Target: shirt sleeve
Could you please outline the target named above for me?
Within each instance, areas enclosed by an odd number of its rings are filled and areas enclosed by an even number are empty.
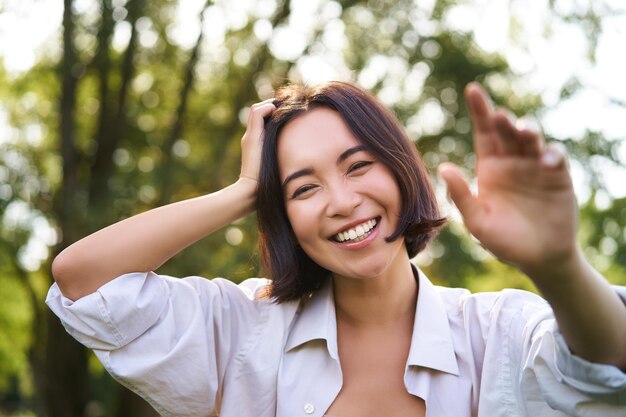
[[[49,291],[46,303],[61,320],[68,333],[81,343],[92,349],[110,374],[120,382],[143,397],[163,416],[211,416],[219,407],[222,385],[230,363],[253,344],[252,340],[265,316],[269,301],[259,296],[269,281],[261,279],[249,279],[238,285],[224,279],[209,280],[197,277],[177,279],[149,272],[126,274],[104,285],[94,293],[73,301],[63,296],[55,283]]]
[[[511,318],[509,330],[509,352],[511,359],[510,364],[519,402],[525,410],[525,415],[546,415],[546,403],[556,416],[626,416],[626,374],[617,367],[605,364],[592,363],[572,354],[559,330],[557,323],[548,304],[544,302],[527,303]],[[626,288],[615,287],[616,291],[626,303]]]

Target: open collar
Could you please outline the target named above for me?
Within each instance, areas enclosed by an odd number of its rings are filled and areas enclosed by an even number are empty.
[[[425,367],[459,376],[459,371],[448,317],[444,303],[439,293],[435,287],[425,275],[414,266],[414,274],[418,277],[419,289],[411,345],[407,362],[407,366],[416,366]]]
[[[459,371],[453,344],[451,331],[444,303],[435,287],[422,272],[414,267],[414,272],[418,280],[419,287],[415,318],[410,349],[406,366],[413,366],[424,367],[443,372],[458,375]],[[303,302],[288,336],[284,352],[288,352],[312,340],[325,340],[329,354],[333,359],[338,360],[337,337],[337,326],[332,281],[329,279],[324,286]]]
[[[296,316],[294,323],[288,336],[284,352],[288,352],[301,345],[313,340],[325,340],[329,354],[333,359],[338,360],[337,336],[337,329],[332,280],[329,278],[325,284],[308,298],[302,301],[300,308]]]

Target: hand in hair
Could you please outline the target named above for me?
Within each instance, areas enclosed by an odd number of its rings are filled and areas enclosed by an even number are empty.
[[[241,141],[242,149],[242,162],[240,178],[253,180],[258,182],[261,162],[261,157],[264,129],[264,120],[272,114],[276,108],[273,103],[274,98],[252,105],[248,115],[247,129]]]
[[[242,158],[241,179],[233,184],[213,193],[159,207],[121,221],[88,236],[73,244],[56,257],[52,265],[53,275],[60,289],[66,297],[75,300],[93,292],[106,283],[118,276],[131,272],[142,272],[155,270],[172,257],[190,245],[255,209],[256,193],[260,162],[260,153],[263,134],[264,118],[272,113],[274,106],[270,100],[251,106],[247,130],[242,140]]]

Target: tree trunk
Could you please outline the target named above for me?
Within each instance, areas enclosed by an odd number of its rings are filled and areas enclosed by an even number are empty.
[[[158,413],[145,401],[139,396],[119,384],[118,397],[118,405],[115,416],[120,417],[159,417]]]
[[[103,120],[96,135],[98,142],[98,147],[94,162],[91,168],[91,179],[89,192],[90,208],[94,208],[107,201],[109,195],[107,183],[113,172],[113,154],[120,140],[125,134],[127,123],[126,115],[128,96],[131,81],[135,74],[134,60],[138,41],[137,21],[142,14],[145,0],[129,0],[127,4],[129,22],[131,26],[131,33],[128,45],[124,54],[120,71],[121,82],[117,94],[116,108],[109,125]],[[100,112],[107,111],[106,103],[101,103]],[[108,21],[103,15],[103,23]],[[103,7],[103,14],[108,10]]]
[[[44,408],[48,417],[82,417],[86,406],[89,379],[87,368],[86,349],[68,335],[58,319],[47,309],[43,320],[46,331],[35,335],[34,346],[46,346],[31,358],[33,365],[40,367],[35,372],[43,393]],[[77,82],[80,75],[79,64],[73,45],[74,29],[72,0],[64,0],[63,31],[63,43],[64,47],[61,65],[62,88],[59,115],[60,143],[63,167],[63,175],[60,196],[55,207],[63,237],[63,241],[57,251],[78,238],[77,212],[76,205],[78,156],[75,145],[75,118]]]
[[[46,355],[44,364],[46,371],[47,380],[45,398],[48,417],[82,417],[87,403],[89,384],[86,349],[67,334],[57,317],[50,312],[47,315],[48,334]]]
[[[113,31],[114,21],[113,22],[111,0],[101,0],[101,14],[100,25],[97,37],[98,41],[97,48],[92,64],[98,75],[99,91],[99,101],[100,105],[97,125],[94,134],[97,146],[96,154],[92,164],[92,170],[91,174],[92,182],[90,187],[89,202],[97,201],[96,194],[103,191],[97,188],[103,185],[92,180],[101,172],[105,171],[106,158],[111,158],[111,154],[105,152],[106,148],[105,143],[111,137],[111,129],[108,127],[112,125],[110,94],[110,85],[109,80],[111,68],[110,43]]]

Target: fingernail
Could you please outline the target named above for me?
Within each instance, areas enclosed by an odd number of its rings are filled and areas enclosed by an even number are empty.
[[[541,132],[541,127],[537,119],[531,116],[523,116],[516,121],[515,125],[517,129],[522,130],[528,130],[534,132]]]
[[[547,166],[551,167],[555,167],[558,166],[561,160],[561,155],[554,149],[547,149],[545,153],[542,156],[542,163]]]

